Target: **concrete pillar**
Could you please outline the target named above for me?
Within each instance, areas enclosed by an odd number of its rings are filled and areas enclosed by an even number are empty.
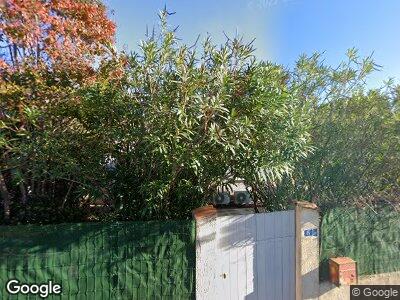
[[[196,286],[196,299],[201,300],[210,300],[215,299],[215,295],[216,253],[216,221],[217,211],[211,204],[210,206],[200,207],[192,212],[196,222],[196,278],[195,282]]]
[[[318,299],[319,295],[319,214],[318,207],[313,203],[301,201],[295,201],[296,247],[296,300],[305,299]]]

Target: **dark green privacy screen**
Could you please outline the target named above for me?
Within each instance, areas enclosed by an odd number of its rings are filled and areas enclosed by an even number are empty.
[[[348,256],[356,261],[359,275],[375,274],[396,271],[400,271],[400,212],[391,207],[376,209],[367,208],[363,209],[347,208],[336,208],[327,212],[323,217],[321,225],[321,279],[327,279],[328,275],[328,259],[331,257],[344,256]]]
[[[42,283],[51,280],[62,285],[62,299],[194,299],[195,237],[194,221],[169,221],[167,222],[125,222],[109,224],[99,223],[67,224],[39,226],[35,225],[13,226],[0,226],[0,299],[7,299],[5,286],[8,279],[15,278],[24,283]],[[26,296],[14,296],[10,299],[26,299]]]

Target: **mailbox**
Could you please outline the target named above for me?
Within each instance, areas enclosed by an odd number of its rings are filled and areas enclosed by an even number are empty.
[[[335,258],[329,258],[329,265],[330,281],[335,284],[339,286],[340,285],[346,285],[357,284],[357,275],[356,262],[348,257],[339,257]]]

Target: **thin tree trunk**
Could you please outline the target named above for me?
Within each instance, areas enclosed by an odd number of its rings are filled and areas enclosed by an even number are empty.
[[[248,188],[246,187],[247,192],[250,193],[253,197],[253,205],[254,213],[259,213],[259,210],[257,206],[258,200],[257,193],[256,189],[254,185],[252,185],[251,188],[251,193],[250,192]]]
[[[40,191],[40,195],[43,196],[45,195],[45,179],[43,179],[40,184],[41,184]]]
[[[11,44],[8,45],[9,51],[9,52],[11,60],[13,66],[17,65],[16,64],[14,60],[14,58],[12,46]]]
[[[27,203],[27,195],[25,186],[23,182],[20,182],[19,185],[19,187],[21,195],[21,203],[24,205],[28,204]]]
[[[34,181],[33,177],[32,175],[30,187],[31,195],[35,195],[35,179]]]
[[[54,179],[52,182],[52,193],[51,200],[54,201],[55,197],[55,195],[56,183]]]
[[[68,190],[67,193],[64,198],[61,208],[64,208],[65,204],[67,200],[71,190],[74,183],[72,182],[71,182]]]
[[[10,195],[6,186],[4,178],[1,172],[0,173],[0,192],[3,200],[4,216],[5,221],[9,221],[10,217]]]

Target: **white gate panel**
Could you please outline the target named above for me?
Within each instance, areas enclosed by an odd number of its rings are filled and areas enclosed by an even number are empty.
[[[256,299],[289,300],[295,298],[295,232],[294,211],[284,211],[280,212],[239,215],[218,216],[216,220],[216,230],[217,250],[216,299]]]

